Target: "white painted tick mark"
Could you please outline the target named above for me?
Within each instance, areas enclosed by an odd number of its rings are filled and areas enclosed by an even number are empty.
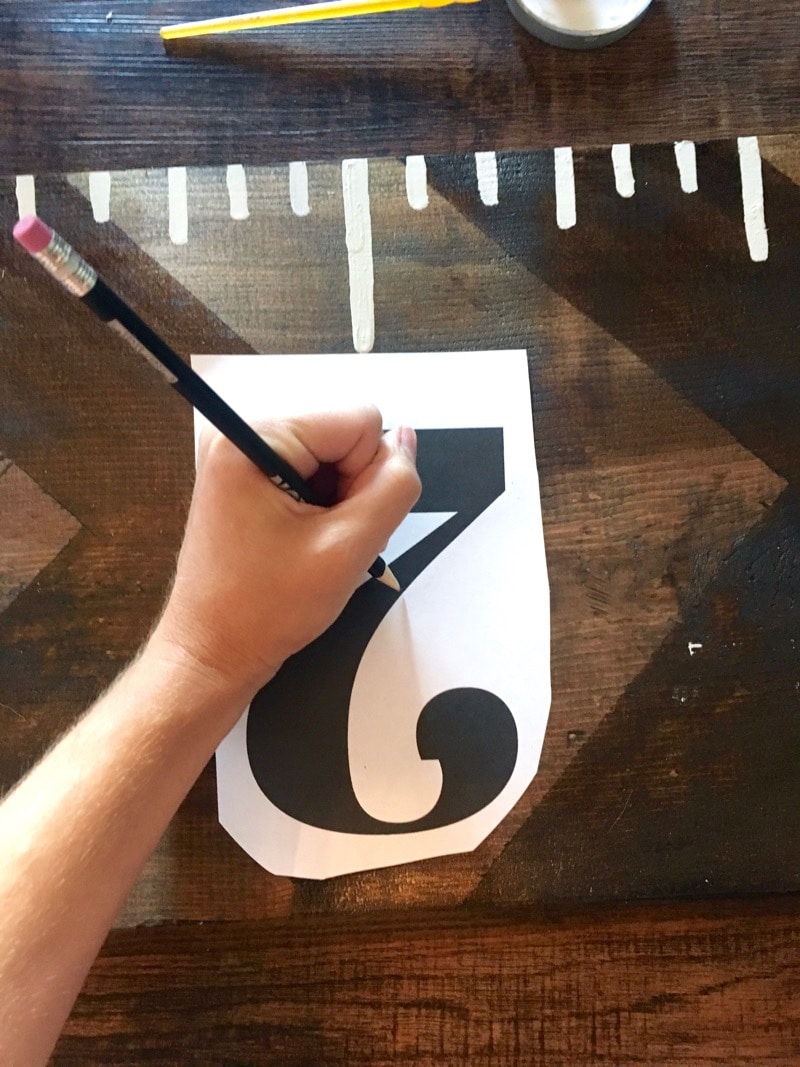
[[[36,214],[36,199],[35,180],[32,175],[21,175],[16,178],[16,193],[19,217],[23,218],[28,215]]]
[[[306,217],[310,212],[307,166],[305,162],[291,162],[289,166],[289,187],[290,203],[293,213],[299,217]]]
[[[758,263],[768,259],[769,245],[764,213],[764,198],[762,168],[758,137],[738,137],[744,220],[747,240],[751,258]]]
[[[185,167],[169,167],[168,172],[169,235],[172,242],[177,245],[182,245],[188,243],[188,214],[187,191],[187,175]]]
[[[681,141],[675,143],[674,148],[680,179],[681,189],[686,193],[695,193],[698,189],[696,155],[696,148],[693,141]]]
[[[631,161],[631,144],[614,144],[612,148],[612,161],[614,172],[616,189],[619,195],[625,198],[633,197],[635,190],[635,183]]]
[[[496,206],[498,202],[498,177],[496,156],[495,152],[476,152],[475,157],[476,169],[479,193],[482,203],[487,206]]]
[[[111,174],[107,171],[101,172],[90,172],[89,177],[89,195],[95,222],[100,223],[108,222],[110,218],[110,204]]]
[[[356,352],[371,352],[375,337],[374,308],[374,285],[368,163],[367,159],[349,159],[342,162],[342,177],[345,223],[345,235],[348,257],[351,317],[353,340]]]
[[[424,155],[407,156],[405,173],[407,198],[410,206],[415,210],[420,211],[428,207],[429,201],[427,186],[427,169]]]
[[[226,182],[229,196],[230,216],[233,220],[242,221],[249,218],[249,212],[246,171],[242,165],[235,164],[227,166],[226,177]]]
[[[576,223],[576,203],[573,154],[571,147],[559,147],[554,150],[556,206],[556,216],[557,224],[560,229],[568,229],[574,227]]]

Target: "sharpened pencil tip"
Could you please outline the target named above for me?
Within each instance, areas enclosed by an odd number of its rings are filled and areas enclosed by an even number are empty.
[[[401,591],[400,585],[390,568],[387,565],[386,568],[377,580],[388,586],[388,587],[397,592]]]

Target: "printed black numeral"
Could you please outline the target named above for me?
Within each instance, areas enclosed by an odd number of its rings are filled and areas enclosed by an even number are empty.
[[[440,797],[428,815],[410,822],[394,823],[373,818],[361,807],[353,790],[348,759],[348,718],[351,694],[358,665],[376,629],[399,595],[375,580],[360,586],[336,623],[316,641],[288,661],[274,679],[254,699],[248,716],[247,749],[252,772],[261,790],[280,810],[301,822],[332,831],[365,834],[406,833],[449,825],[480,811],[499,794],[511,776],[517,759],[518,739],[514,717],[502,699],[478,688],[452,688],[433,697],[419,713],[416,736],[420,758],[440,761],[443,782]],[[424,490],[415,512],[454,512],[453,516],[391,563],[403,590],[505,491],[502,428],[464,428],[419,430],[418,465]]]

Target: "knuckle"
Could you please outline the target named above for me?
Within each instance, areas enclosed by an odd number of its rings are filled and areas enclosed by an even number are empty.
[[[207,424],[203,428],[201,432],[198,444],[198,452],[199,456],[204,457],[208,454],[213,442],[220,433],[212,426]]]
[[[408,462],[403,462],[400,474],[404,496],[409,500],[411,506],[418,500],[422,489],[422,483],[418,472],[415,466]]]
[[[369,430],[380,435],[383,429],[383,417],[381,412],[377,406],[373,404],[367,404],[364,408],[364,415],[365,421]]]
[[[421,493],[421,480],[415,467],[409,462],[398,457],[390,466],[387,472],[387,490],[389,495],[408,510],[416,503]]]
[[[230,444],[221,432],[211,427],[207,427],[202,431],[200,447],[205,463],[211,466],[217,466],[224,460]]]

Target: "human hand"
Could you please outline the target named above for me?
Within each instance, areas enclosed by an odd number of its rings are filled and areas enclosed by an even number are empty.
[[[383,437],[381,415],[374,407],[270,420],[255,428],[312,486],[332,488],[333,505],[325,508],[297,502],[274,485],[220,433],[206,430],[199,443],[197,477],[173,589],[151,641],[252,695],[280,668],[284,660],[320,635],[336,619],[397,526],[419,497],[420,485],[415,465],[416,435],[406,426]]]

